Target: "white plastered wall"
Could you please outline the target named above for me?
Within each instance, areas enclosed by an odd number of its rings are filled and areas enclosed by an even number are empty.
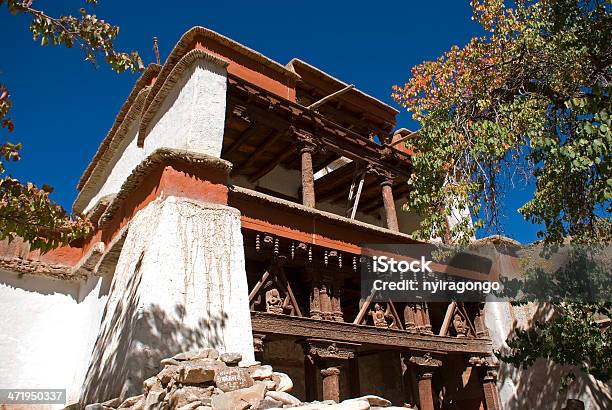
[[[87,204],[83,207],[85,212],[91,210],[101,197],[117,193],[125,180],[139,163],[158,148],[173,148],[220,157],[224,132],[227,88],[227,74],[226,69],[213,61],[198,59],[181,76],[163,100],[148,128],[148,134],[145,139],[143,148],[137,147],[139,121],[134,121],[112,159],[106,164],[101,164],[103,175],[99,180],[104,182],[92,182],[95,186],[92,193],[85,193],[85,188],[80,195],[90,195],[91,199],[84,198]]]
[[[134,122],[131,126],[129,131],[113,156],[113,158],[108,164],[104,164],[103,175],[101,179],[103,182],[100,188],[94,196],[89,201],[84,210],[84,214],[91,210],[102,197],[117,193],[125,180],[139,163],[144,159],[145,154],[143,149],[137,147],[138,131],[138,123]]]
[[[89,403],[119,396],[123,398],[138,394],[142,387],[142,381],[160,370],[159,361],[178,352],[200,347],[214,347],[223,352],[240,352],[245,362],[253,362],[254,356],[242,236],[240,229],[240,214],[236,209],[220,205],[203,203],[183,198],[169,197],[151,202],[132,219],[117,265],[108,302],[82,397],[84,402]]]
[[[160,147],[183,149],[193,152],[202,153],[216,157],[220,157],[224,132],[224,127],[226,104],[227,78],[226,69],[213,61],[198,59],[189,69],[185,71],[164,100],[155,116],[149,125],[149,132],[144,142],[144,149],[147,156]]]
[[[108,278],[93,277],[86,281],[70,281],[30,275],[20,275],[14,272],[0,271],[0,375],[0,389],[28,388],[51,389],[67,389],[67,404],[77,402],[87,368],[89,358],[95,342],[102,313],[108,294]],[[60,405],[47,407],[64,408]]]

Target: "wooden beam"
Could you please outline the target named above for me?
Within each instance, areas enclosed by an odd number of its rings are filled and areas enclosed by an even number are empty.
[[[257,124],[252,124],[239,136],[238,136],[236,140],[227,149],[222,152],[222,158],[227,159],[231,153],[237,149],[253,135],[254,135],[257,130]]]
[[[265,137],[265,141],[256,148],[254,153],[245,161],[232,169],[232,173],[237,174],[241,170],[246,169],[256,161],[264,153],[272,146],[273,146],[282,135],[282,133],[277,130],[274,130]]]
[[[288,147],[284,152],[284,153],[279,156],[276,160],[272,161],[266,166],[257,171],[250,176],[249,179],[252,182],[256,181],[270,172],[277,166],[283,162],[291,156],[296,155],[295,151],[294,151],[293,147]]]
[[[443,322],[440,329],[439,334],[441,336],[446,336],[452,321],[452,317],[455,310],[456,302],[453,301],[448,305]]]
[[[488,355],[492,354],[492,344],[490,338],[460,338],[421,334],[412,334],[406,331],[393,329],[380,328],[343,322],[323,321],[309,318],[258,312],[251,312],[253,332],[297,337],[329,339],[332,334],[335,341],[383,346],[388,349],[404,350],[408,349],[421,352],[440,353],[462,353]]]

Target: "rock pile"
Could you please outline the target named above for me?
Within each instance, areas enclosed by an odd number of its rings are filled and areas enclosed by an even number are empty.
[[[208,348],[181,353],[161,361],[163,368],[158,374],[144,381],[143,386],[143,394],[129,398],[121,402],[118,398],[101,403],[87,405],[85,410],[107,410],[114,409],[137,410],[261,410],[295,408],[299,410],[364,410],[384,407],[388,410],[392,409],[390,401],[371,395],[336,403],[329,401],[305,403],[288,393],[293,387],[293,383],[287,374],[273,371],[272,367],[256,362],[248,366],[241,364],[241,355],[236,353],[226,353],[219,355],[217,350]]]

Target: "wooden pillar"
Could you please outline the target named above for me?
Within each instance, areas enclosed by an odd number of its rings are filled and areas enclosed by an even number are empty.
[[[329,292],[329,286],[324,282],[321,286],[319,294],[320,298],[321,314],[323,319],[328,320],[333,320],[333,316],[331,300]]]
[[[309,338],[301,341],[306,356],[305,362],[314,364],[319,371],[322,378],[322,396],[323,400],[332,400],[336,402],[340,402],[340,380],[341,368],[349,365],[349,361],[355,358],[354,352],[360,345],[358,344],[322,339]],[[315,388],[306,386],[306,392],[312,392]]]
[[[299,133],[297,133],[301,158],[302,195],[302,201],[304,206],[315,208],[315,199],[314,178],[312,156],[315,151],[316,146],[314,142],[314,138],[310,135],[306,135]]]
[[[419,410],[435,410],[434,405],[434,398],[432,384],[433,372],[438,368],[442,366],[441,360],[435,359],[428,353],[427,353],[422,356],[411,356],[409,360],[413,365],[417,374],[417,378],[419,401]]]
[[[406,331],[413,333],[416,332],[416,327],[417,329],[415,318],[414,304],[411,303],[407,303],[404,309],[404,323]]]
[[[340,369],[337,367],[329,367],[327,368],[321,369],[322,383],[323,400],[332,400],[337,403],[340,401],[340,380],[339,382]]]
[[[393,194],[392,189],[393,179],[387,176],[381,185],[382,189],[382,193],[386,223],[386,227],[391,230],[395,231],[399,231],[399,227]]]
[[[502,408],[498,390],[496,385],[498,364],[497,360],[493,356],[487,357],[473,357],[469,359],[469,362],[475,371],[479,371],[481,379],[486,410],[501,410]]]
[[[323,318],[322,314],[320,297],[321,283],[321,277],[318,271],[314,267],[312,263],[307,263],[305,270],[306,275],[310,283],[309,311],[309,316],[310,318],[319,320]]]
[[[331,300],[333,319],[334,321],[343,322],[344,320],[341,305],[342,285],[342,281],[336,279],[333,286]]]
[[[416,328],[418,332],[422,332],[424,329],[424,325],[422,311],[422,307],[421,303],[415,303],[414,307],[415,311],[415,322]]]
[[[496,383],[497,381],[497,372],[491,369],[487,369],[486,374],[483,379],[482,383],[484,396],[486,405],[486,410],[502,410],[499,394]]]
[[[432,384],[432,380],[433,374],[429,372],[425,372],[418,375],[418,386],[419,402],[420,404],[419,409],[424,410],[434,410],[433,395]]]

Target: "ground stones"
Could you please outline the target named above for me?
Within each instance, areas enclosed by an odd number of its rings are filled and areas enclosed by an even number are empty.
[[[160,362],[162,369],[158,374],[145,380],[143,384],[143,394],[129,398],[120,403],[119,398],[88,405],[86,409],[97,410],[119,409],[132,410],[274,410],[292,408],[299,410],[364,410],[391,406],[390,402],[383,398],[371,395],[336,403],[331,401],[304,403],[289,393],[294,386],[290,377],[284,373],[274,372],[271,366],[258,363],[244,363],[239,353],[225,353],[220,355],[215,349],[205,348],[181,353]]]

